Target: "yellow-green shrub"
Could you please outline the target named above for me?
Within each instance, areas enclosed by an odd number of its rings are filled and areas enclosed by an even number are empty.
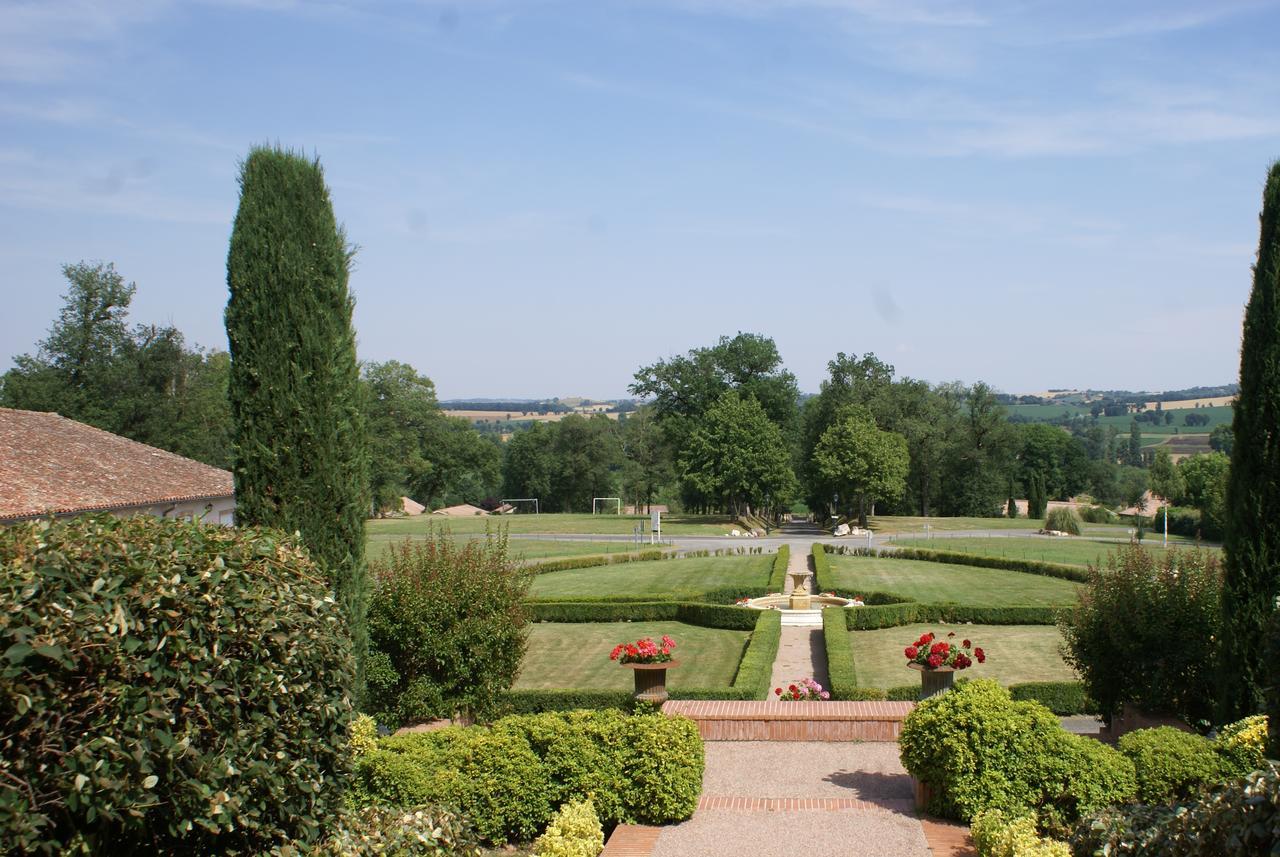
[[[533,853],[539,857],[597,857],[604,848],[604,838],[602,826],[591,801],[587,799],[566,804],[554,814],[544,834],[535,841]]]
[[[367,754],[376,748],[378,734],[376,720],[367,714],[361,714],[352,721],[350,728],[350,746],[354,756],[359,757]]]
[[[1132,760],[1136,771],[1139,799],[1146,803],[1163,803],[1188,797],[1205,785],[1219,779],[1222,773],[1222,763],[1212,743],[1202,736],[1182,731],[1173,727],[1163,727],[1137,730],[1121,736],[1117,744],[1118,749]]]
[[[981,813],[972,821],[971,834],[978,857],[1071,857],[1070,847],[1063,841],[1043,839],[1037,835],[1035,819],[1030,815],[1010,815],[998,809],[990,809]]]
[[[280,857],[397,857],[480,857],[483,852],[469,823],[455,813],[431,807],[418,807],[406,810],[379,806],[369,806],[346,814],[331,836],[318,846],[279,850]]]
[[[1254,715],[1232,723],[1222,728],[1215,743],[1215,747],[1223,759],[1224,773],[1239,775],[1263,768],[1268,737],[1269,722],[1267,715]]]

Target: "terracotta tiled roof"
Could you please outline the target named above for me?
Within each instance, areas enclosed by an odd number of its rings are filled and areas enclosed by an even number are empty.
[[[0,408],[0,520],[55,514],[134,507],[188,500],[233,496],[233,474],[51,413]]]

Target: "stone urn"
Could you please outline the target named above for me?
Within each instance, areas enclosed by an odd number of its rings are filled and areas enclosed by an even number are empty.
[[[660,663],[625,663],[620,666],[633,670],[634,678],[634,699],[660,705],[667,700],[668,696],[666,685],[666,673],[668,669],[678,666],[678,662],[674,660]]]
[[[921,699],[926,699],[949,690],[953,687],[955,669],[948,666],[933,668],[917,663],[908,663],[908,667],[921,673]]]

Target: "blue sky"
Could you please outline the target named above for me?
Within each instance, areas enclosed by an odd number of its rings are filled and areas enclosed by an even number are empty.
[[[1235,380],[1242,309],[1250,284],[1262,179],[1280,149],[1280,7],[1276,2],[1100,3],[989,0],[967,4],[882,0],[472,0],[457,2],[68,0],[0,1],[0,363],[36,345],[59,306],[62,262],[108,259],[138,285],[134,319],[176,323],[194,342],[224,348],[225,248],[237,200],[236,165],[251,144],[277,141],[321,156],[339,217],[360,249],[352,279],[362,360],[403,359],[435,380],[441,396],[620,395],[638,366],[744,329],[772,336],[805,390],[816,390],[834,353],[874,351],[904,374],[934,381],[981,379],[1015,393],[1057,387],[1160,389]]]

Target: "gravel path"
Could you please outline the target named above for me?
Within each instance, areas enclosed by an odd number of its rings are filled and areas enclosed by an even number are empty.
[[[926,857],[930,854],[919,819],[911,812],[912,786],[899,761],[896,743],[763,742],[708,742],[702,801],[717,808],[700,808],[689,822],[661,829],[653,857],[722,857],[742,855],[789,857],[797,852],[797,837],[801,837],[803,853],[816,857]],[[813,809],[773,811],[748,808],[752,799],[814,799]],[[744,808],[728,810],[729,798],[738,798]]]
[[[778,653],[775,659],[771,678],[772,688],[783,687],[805,677],[811,677],[825,688],[829,685],[824,635],[821,628],[782,626]]]

